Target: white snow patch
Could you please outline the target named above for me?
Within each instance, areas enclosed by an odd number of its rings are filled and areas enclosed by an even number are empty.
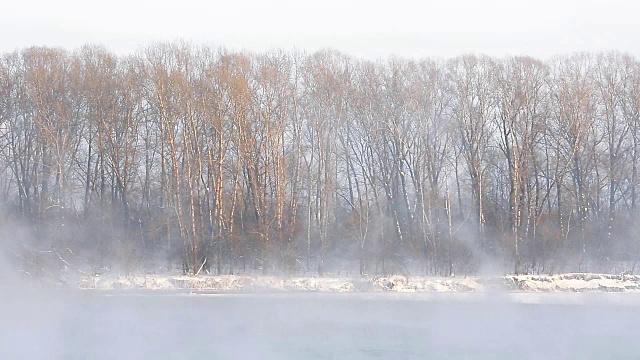
[[[463,278],[450,278],[407,276],[400,275],[353,279],[347,278],[312,277],[290,277],[286,278],[270,276],[228,275],[204,275],[194,276],[163,274],[151,275],[143,274],[121,275],[104,274],[100,276],[84,277],[78,284],[80,288],[105,290],[124,289],[217,291],[224,292],[396,292],[400,293],[441,292],[485,292],[489,291],[544,292],[640,292],[640,276],[627,275],[587,274],[574,274],[542,275],[514,275],[492,278],[469,277]]]
[[[547,275],[528,275],[506,276],[505,280],[514,290],[534,292],[592,292],[596,291],[605,292],[640,292],[640,276],[628,275],[595,274],[581,273],[571,273],[569,274]]]

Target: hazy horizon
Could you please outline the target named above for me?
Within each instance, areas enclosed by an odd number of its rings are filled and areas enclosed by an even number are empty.
[[[194,0],[183,1],[179,4],[168,1],[146,1],[128,2],[117,0],[105,5],[87,5],[77,0],[65,0],[54,3],[38,0],[5,4],[4,16],[0,18],[0,31],[14,35],[0,43],[0,51],[5,52],[32,46],[47,46],[74,49],[86,43],[102,45],[119,54],[133,53],[151,42],[182,40],[239,50],[260,51],[275,49],[313,51],[328,48],[366,59],[376,59],[394,56],[417,58],[430,56],[447,57],[470,53],[494,56],[526,55],[543,58],[555,55],[583,51],[595,52],[615,50],[640,56],[640,45],[635,40],[640,33],[635,15],[640,9],[640,5],[621,0],[607,1],[526,1],[514,2],[502,0],[481,3],[468,0],[440,2],[399,1],[392,8],[381,1],[330,1],[321,3],[303,3],[281,0],[265,3],[252,0],[217,4]]]

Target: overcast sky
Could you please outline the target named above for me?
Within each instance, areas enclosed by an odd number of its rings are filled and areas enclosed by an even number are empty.
[[[437,56],[448,57],[463,53],[482,53],[499,56],[518,54],[532,55],[545,58],[555,54],[579,51],[619,50],[640,56],[640,2],[632,0],[423,0],[328,0],[304,1],[228,0],[224,1],[170,0],[114,0],[98,2],[83,0],[6,0],[0,11],[0,51],[9,51],[35,45],[59,46],[72,49],[86,43],[102,44],[119,53],[131,53],[154,41],[183,39],[197,44],[204,43],[232,48],[260,51],[273,48],[316,50],[329,47],[354,55],[373,59],[396,55],[410,57]]]

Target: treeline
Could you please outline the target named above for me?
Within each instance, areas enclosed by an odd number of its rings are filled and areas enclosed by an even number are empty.
[[[117,56],[101,47],[87,46],[73,52],[49,48],[30,48],[2,55],[0,62],[0,198],[3,208],[5,237],[16,223],[28,229],[29,248],[36,252],[54,248],[56,254],[72,254],[97,269],[119,265],[131,270],[167,264],[181,266],[188,273],[293,272],[359,271],[364,274],[403,272],[444,275],[481,270],[487,258],[506,270],[518,272],[607,270],[621,262],[634,262],[640,254],[636,223],[639,198],[640,132],[640,63],[632,56],[618,53],[565,55],[545,62],[530,57],[494,58],[470,55],[449,59],[366,61],[328,50],[310,54],[277,51],[261,54],[234,52],[179,43],[154,44],[134,56]]]

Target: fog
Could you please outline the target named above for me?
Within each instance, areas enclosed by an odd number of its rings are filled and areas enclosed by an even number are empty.
[[[418,294],[366,293],[333,294],[305,293],[234,294],[185,291],[84,290],[57,287],[18,271],[6,250],[0,263],[0,319],[0,358],[9,359],[379,359],[636,359],[640,353],[640,345],[636,340],[640,333],[636,321],[640,308],[640,295],[609,293],[550,293],[546,294],[499,292],[471,293],[428,293]],[[35,241],[22,233],[17,225],[12,225],[14,239],[25,245]],[[482,273],[495,273],[490,266]],[[4,243],[7,250],[11,239],[7,238]]]
[[[0,257],[0,358],[9,359],[353,359],[636,359],[640,353],[640,345],[636,340],[640,333],[636,320],[640,312],[640,294],[540,294],[499,292],[448,294],[428,293],[424,294],[358,293],[343,294],[295,293],[265,294],[216,294],[189,291],[75,290],[75,284],[56,281],[74,274],[79,270],[72,266],[56,270],[49,268],[39,269],[53,272],[43,277],[30,274],[20,261],[20,250],[27,248],[47,249],[21,224],[5,222]],[[500,274],[499,264],[486,258],[478,272],[484,276]],[[42,250],[47,258],[56,255]]]
[[[392,6],[383,1],[326,1],[322,3],[281,0],[265,2],[250,0],[227,2],[209,2],[198,0],[176,1],[114,1],[108,4],[89,4],[75,0],[52,2],[33,0],[5,4],[0,22],[0,30],[13,34],[0,44],[0,51],[10,51],[28,44],[73,48],[88,42],[103,44],[122,53],[131,53],[144,43],[182,38],[200,42],[223,44],[232,48],[262,51],[275,48],[316,50],[331,47],[348,53],[373,59],[394,54],[407,57],[452,56],[473,52],[499,56],[515,55],[551,56],[560,52],[616,50],[640,54],[636,39],[638,35],[637,18],[638,6],[635,2],[622,0],[598,1],[563,0],[521,1],[496,0],[488,1],[454,0],[444,2],[407,0],[398,1]]]
[[[640,353],[640,345],[636,340],[640,332],[635,321],[640,310],[638,296],[558,294],[516,296],[464,294],[423,296],[379,294],[373,295],[355,294],[203,295],[174,293],[136,294],[94,293],[58,294],[50,292],[10,298],[4,292],[0,333],[0,358],[79,359],[399,359],[636,359]]]

